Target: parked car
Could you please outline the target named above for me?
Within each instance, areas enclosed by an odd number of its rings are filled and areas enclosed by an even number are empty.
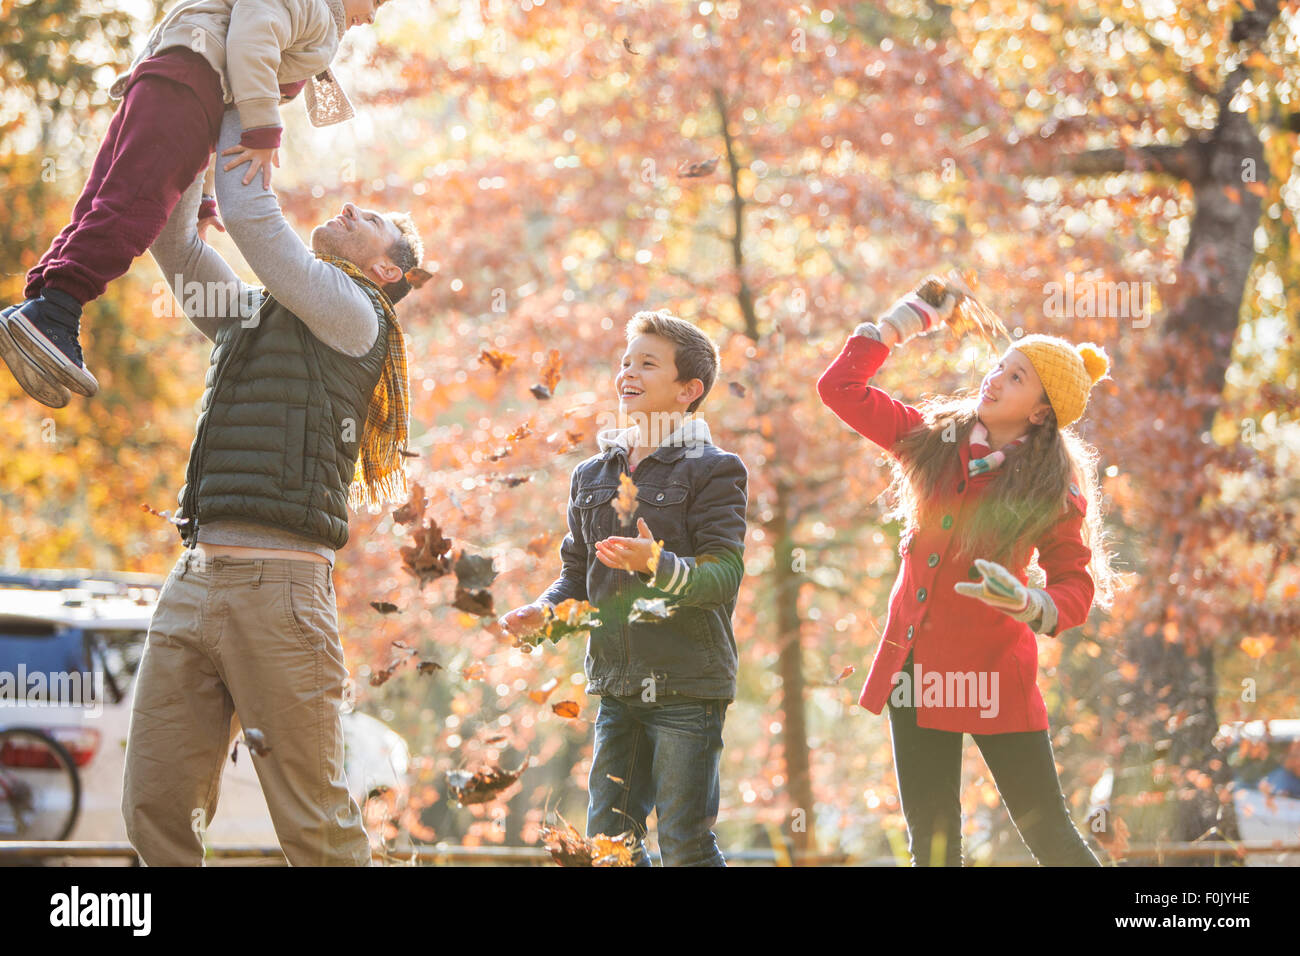
[[[1300,842],[1300,799],[1260,786],[1266,777],[1283,767],[1288,753],[1300,745],[1300,719],[1274,719],[1222,724],[1214,742],[1223,753],[1230,769],[1232,796],[1241,840],[1249,842]],[[1108,810],[1114,782],[1114,769],[1106,769],[1091,792],[1088,819],[1100,811]],[[1252,855],[1245,861],[1250,865],[1277,864],[1278,856]]]
[[[67,749],[81,778],[80,813],[68,840],[126,841],[126,832],[121,810],[123,768],[134,681],[163,579],[143,575],[29,571],[0,574],[0,674],[45,674],[46,699],[0,702],[0,729],[22,726],[43,729]],[[352,711],[341,715],[345,741],[345,770],[352,795],[363,808],[372,801],[367,813],[368,827],[376,839],[376,816],[397,816],[409,796],[410,750],[401,735],[370,715]],[[209,846],[278,844],[252,758],[242,746],[236,762],[225,764],[217,812],[206,828]],[[79,674],[78,680],[50,676]]]

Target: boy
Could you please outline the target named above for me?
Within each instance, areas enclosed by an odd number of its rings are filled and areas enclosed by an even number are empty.
[[[218,137],[227,103],[237,110],[243,128],[239,145],[224,151],[226,170],[248,162],[245,184],[260,172],[267,189],[280,142],[279,104],[303,91],[311,121],[318,127],[351,118],[352,108],[329,68],[347,28],[372,21],[381,0],[181,0],[153,32],[129,73],[115,80],[109,94],[124,101],[113,117],[70,221],[26,278],[25,301],[0,312],[0,354],[21,386],[42,404],[57,408],[68,404],[71,390],[90,398],[98,391],[98,382],[85,366],[79,336],[82,309],[153,244],[184,191],[204,172]]]
[[[537,601],[505,614],[500,624],[516,637],[537,630],[555,605],[571,597],[599,605],[601,624],[591,630],[586,660],[587,692],[601,696],[589,782],[588,834],[645,833],[646,816],[656,807],[663,865],[726,866],[712,831],[719,805],[719,763],[726,706],[735,698],[738,655],[731,623],[742,573],[748,474],[740,458],[713,445],[707,424],[694,414],[717,379],[718,348],[691,324],[662,311],[637,313],[626,328],[628,343],[615,383],[621,416],[635,424],[598,433],[600,453],[579,464],[573,471],[561,575]],[[615,507],[623,474],[636,483],[636,537],[626,536]],[[670,615],[627,621],[637,598],[665,599]],[[637,863],[650,865],[642,843]],[[655,562],[655,541],[663,542]]]

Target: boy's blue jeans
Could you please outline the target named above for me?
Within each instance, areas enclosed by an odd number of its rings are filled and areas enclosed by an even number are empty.
[[[630,830],[643,838],[650,809],[657,808],[659,844],[663,866],[726,866],[711,829],[717,819],[720,787],[719,768],[725,710],[730,701],[695,698],[672,698],[647,704],[638,697],[602,696],[596,724],[594,752],[589,781],[588,837],[601,833],[612,837]],[[651,865],[642,840],[637,865]]]

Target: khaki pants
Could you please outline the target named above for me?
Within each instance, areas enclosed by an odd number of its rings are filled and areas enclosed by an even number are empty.
[[[169,575],[152,619],[136,685],[126,756],[122,808],[130,841],[147,865],[200,865],[204,855],[195,821],[211,822],[216,812],[223,768],[239,726],[260,730],[270,750],[265,756],[242,755],[254,763],[281,847],[291,865],[371,865],[370,847],[358,806],[346,787],[340,706],[347,674],[338,633],[336,606],[330,566],[309,561],[215,557],[187,550]]]

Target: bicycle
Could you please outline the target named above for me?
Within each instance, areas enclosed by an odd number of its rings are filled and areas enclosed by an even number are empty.
[[[0,728],[0,841],[59,841],[67,839],[74,827],[80,812],[81,782],[73,758],[62,744],[43,730],[27,727]]]

